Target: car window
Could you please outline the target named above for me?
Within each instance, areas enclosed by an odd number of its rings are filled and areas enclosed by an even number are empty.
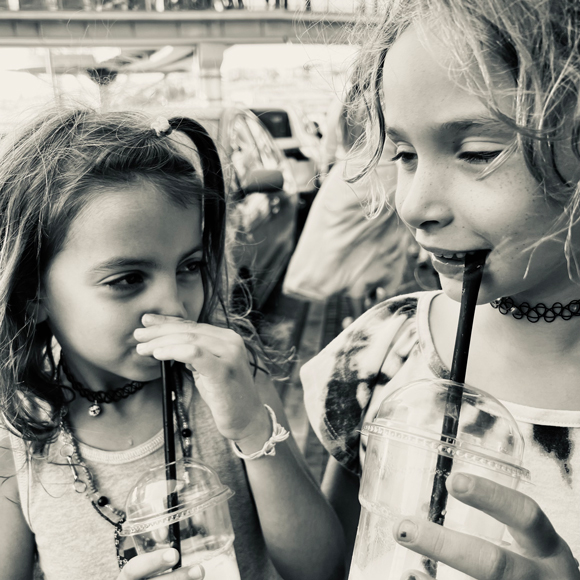
[[[270,136],[267,132],[255,119],[248,117],[246,120],[248,126],[257,144],[262,160],[264,168],[269,169],[277,169],[280,163],[280,156]]]
[[[237,116],[232,124],[231,137],[232,152],[231,159],[240,183],[244,184],[246,177],[250,170],[263,167],[259,151],[255,141],[243,117]]]
[[[274,138],[290,138],[293,136],[288,115],[285,111],[265,111],[259,112],[258,116],[260,120],[267,128]]]

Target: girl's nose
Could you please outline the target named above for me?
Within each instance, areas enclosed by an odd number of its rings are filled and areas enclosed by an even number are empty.
[[[405,179],[398,185],[396,198],[398,214],[410,228],[429,231],[441,228],[452,222],[453,216],[446,192],[447,188],[442,169],[430,171],[419,166],[411,179]]]
[[[188,313],[186,304],[176,280],[175,278],[161,281],[157,284],[155,290],[152,294],[150,302],[151,306],[148,310],[150,313],[168,316],[173,316],[188,319]]]

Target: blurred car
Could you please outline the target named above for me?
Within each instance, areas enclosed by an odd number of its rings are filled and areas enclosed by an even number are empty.
[[[322,160],[322,153],[318,136],[319,132],[314,123],[308,119],[297,106],[282,106],[284,107],[251,108],[266,127],[278,145],[290,162],[301,194],[316,192],[320,184],[319,177]]]
[[[216,143],[222,159],[226,188],[230,201],[230,224],[234,230],[235,240],[231,249],[231,259],[240,277],[250,291],[253,310],[260,310],[282,277],[294,248],[294,242],[298,203],[298,188],[288,162],[276,145],[268,132],[252,112],[241,107],[225,107],[193,108],[165,111],[163,115],[169,117],[175,114],[190,116],[202,124]]]
[[[290,163],[297,182],[300,195],[296,232],[296,242],[297,242],[306,221],[309,211],[320,185],[320,174],[322,169],[323,155],[319,137],[320,133],[319,129],[297,106],[285,106],[265,108],[252,108],[252,110],[267,128]]]

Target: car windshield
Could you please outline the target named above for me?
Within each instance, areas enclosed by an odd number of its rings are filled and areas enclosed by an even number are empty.
[[[288,138],[292,137],[292,133],[289,118],[286,112],[282,111],[265,111],[261,112],[256,112],[258,116],[274,138]]]

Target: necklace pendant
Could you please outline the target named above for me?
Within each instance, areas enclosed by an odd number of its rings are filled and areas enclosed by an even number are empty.
[[[101,414],[102,409],[99,404],[96,402],[89,408],[88,412],[91,417],[96,417]]]

